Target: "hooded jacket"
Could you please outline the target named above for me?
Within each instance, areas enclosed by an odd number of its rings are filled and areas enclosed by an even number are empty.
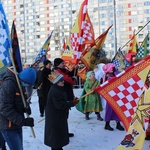
[[[7,71],[3,79],[3,82],[0,87],[0,128],[1,130],[10,129],[18,129],[22,127],[24,123],[25,118],[24,117],[24,107],[19,90],[18,85],[16,80],[15,75],[12,71],[8,70]],[[23,90],[24,92],[24,89]]]

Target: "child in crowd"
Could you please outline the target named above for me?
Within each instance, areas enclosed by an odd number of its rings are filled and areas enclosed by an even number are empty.
[[[106,124],[105,125],[105,129],[108,130],[112,131],[114,130],[110,125],[110,121],[112,120],[116,120],[116,124],[117,122],[116,128],[119,130],[124,131],[124,128],[121,126],[119,117],[117,115],[110,105],[107,103],[106,104],[105,120]],[[116,75],[117,73],[116,69],[114,64],[110,63],[106,64],[103,66],[104,73],[105,71],[104,81],[106,81],[110,79]]]
[[[100,111],[104,110],[102,108],[101,100],[99,94],[95,92],[93,92],[89,94],[87,93],[91,91],[99,85],[100,85],[100,83],[97,79],[96,81],[95,75],[93,71],[89,71],[86,76],[86,80],[84,84],[82,95],[83,95],[87,94],[88,95],[84,97],[86,98],[80,100],[79,105],[82,103],[83,104],[82,108],[83,106],[83,112],[85,115],[85,119],[87,120],[91,119],[89,118],[89,114],[94,111],[97,116],[97,120],[103,121],[102,116],[101,118]],[[75,107],[78,109],[77,107],[79,106]]]

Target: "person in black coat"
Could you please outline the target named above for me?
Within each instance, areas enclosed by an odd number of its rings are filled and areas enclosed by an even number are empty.
[[[0,131],[0,150],[6,150],[6,144],[4,139]],[[0,87],[2,83],[2,79],[0,77]]]
[[[57,70],[58,72],[64,76],[64,89],[67,95],[67,99],[70,101],[72,101],[74,97],[73,86],[76,82],[75,72],[77,73],[77,69],[76,72],[75,69],[71,71],[67,70],[65,67],[64,61],[60,58],[55,58],[54,61],[54,66],[53,70]],[[73,137],[74,135],[74,133],[68,133],[69,135],[69,137]],[[69,111],[68,113],[68,118],[69,116]]]
[[[39,66],[39,70],[37,72],[35,84],[34,86],[37,90],[38,99],[39,105],[40,116],[43,117],[44,115],[45,105],[43,97],[43,91],[42,87],[43,83],[42,72],[44,68],[44,64],[42,63],[40,63]]]
[[[8,68],[8,69],[3,79],[2,83],[0,87],[0,131],[2,135],[7,143],[7,144],[11,150],[23,150],[23,146],[22,129],[23,126],[34,126],[34,122],[33,118],[26,118],[24,117],[24,113],[27,112],[29,116],[31,113],[30,107],[28,105],[24,106],[21,96],[18,84],[16,78],[15,74],[12,69]],[[28,68],[17,74],[21,85],[24,96],[25,97],[27,97],[27,95],[25,95],[25,89],[23,86],[26,84],[34,84],[36,77],[36,72],[35,70],[31,68]]]
[[[68,124],[67,120],[69,108],[75,106],[78,102],[77,98],[72,101],[68,101],[67,96],[64,90],[64,79],[62,74],[60,74],[56,71],[54,71],[49,77],[49,79],[53,84],[50,89],[48,95],[47,104],[46,106],[45,131],[44,141],[45,145],[46,145],[52,148],[52,150],[64,150],[61,148],[69,143]]]
[[[42,86],[42,90],[44,105],[44,109],[45,109],[47,101],[47,98],[48,92],[51,86],[51,83],[48,79],[48,75],[51,74],[51,66],[52,64],[50,60],[46,60],[42,63],[44,63],[44,68],[42,72],[42,78],[43,82]]]

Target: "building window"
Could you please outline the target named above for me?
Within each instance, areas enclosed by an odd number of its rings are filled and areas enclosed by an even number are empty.
[[[150,9],[146,9],[145,12],[146,14],[150,14]]]
[[[143,34],[138,34],[139,38],[143,38]]]
[[[145,3],[144,1],[144,6],[150,6],[150,1],[146,1]]]
[[[35,36],[38,38],[40,38],[40,35]]]

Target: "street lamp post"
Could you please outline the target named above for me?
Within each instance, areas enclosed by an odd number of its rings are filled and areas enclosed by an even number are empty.
[[[116,1],[114,0],[114,26],[115,40],[115,54],[117,51],[117,39],[116,26]]]
[[[25,17],[25,4],[24,0],[23,1],[23,11],[24,25],[24,41],[25,55],[25,64],[27,59],[26,56],[26,30]]]

